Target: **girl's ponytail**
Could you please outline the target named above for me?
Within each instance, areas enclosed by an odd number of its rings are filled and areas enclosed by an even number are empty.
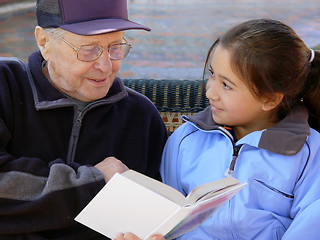
[[[309,124],[314,128],[319,131],[320,131],[320,51],[316,50],[310,50],[310,58],[309,62],[310,66],[310,70],[304,87],[304,95],[303,100],[309,112]],[[311,52],[314,51],[314,54]]]

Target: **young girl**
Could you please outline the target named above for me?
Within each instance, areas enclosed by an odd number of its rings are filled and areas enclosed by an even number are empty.
[[[188,122],[174,132],[167,144],[163,156],[161,170],[164,182],[187,194],[198,185],[218,179],[230,174],[242,182],[248,182],[247,186],[208,220],[197,229],[185,235],[181,239],[308,239],[319,239],[318,223],[320,216],[320,134],[308,126],[308,115],[313,117],[312,125],[318,128],[320,121],[320,54],[308,48],[291,28],[280,22],[272,20],[262,19],[244,22],[232,28],[211,46],[206,62],[210,76],[207,83],[206,95],[210,103],[210,107],[192,117],[183,117]]]
[[[210,73],[206,89],[206,94],[211,106],[192,117],[184,117],[186,123],[175,131],[170,137],[163,154],[161,169],[163,181],[185,194],[187,194],[198,185],[231,175],[248,184],[242,190],[199,227],[179,238],[196,240],[215,239],[309,239],[319,239],[318,222],[320,218],[320,134],[308,125],[308,117],[313,127],[318,128],[320,121],[320,53],[308,48],[292,29],[281,22],[265,19],[246,21],[232,28],[213,44],[209,51],[206,64]]]

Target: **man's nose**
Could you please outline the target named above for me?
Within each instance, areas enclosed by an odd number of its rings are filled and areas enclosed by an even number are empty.
[[[109,53],[108,51],[104,51],[101,55],[95,62],[95,67],[99,69],[103,72],[108,72],[112,71],[112,60],[110,58]]]

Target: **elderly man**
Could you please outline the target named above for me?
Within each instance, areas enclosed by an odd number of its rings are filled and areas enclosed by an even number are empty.
[[[167,137],[166,129],[154,105],[145,97],[125,87],[120,79],[116,76],[120,68],[121,60],[127,56],[131,47],[124,36],[124,30],[135,29],[151,30],[127,19],[127,0],[38,0],[36,9],[38,25],[35,29],[35,37],[39,50],[30,56],[27,64],[15,58],[0,58],[0,239],[106,239],[97,233],[75,222],[74,218],[116,172],[122,172],[130,168],[155,178],[160,178],[159,167],[162,150]]]

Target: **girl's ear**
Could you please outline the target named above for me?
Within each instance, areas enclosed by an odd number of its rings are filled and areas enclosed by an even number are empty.
[[[48,33],[46,33],[42,27],[37,26],[34,33],[35,35],[35,39],[37,43],[39,49],[41,53],[44,58],[44,59],[48,61],[50,45],[49,42],[49,37]]]
[[[281,102],[284,96],[283,93],[271,93],[266,96],[262,98],[262,109],[265,111],[269,111],[275,109]]]

